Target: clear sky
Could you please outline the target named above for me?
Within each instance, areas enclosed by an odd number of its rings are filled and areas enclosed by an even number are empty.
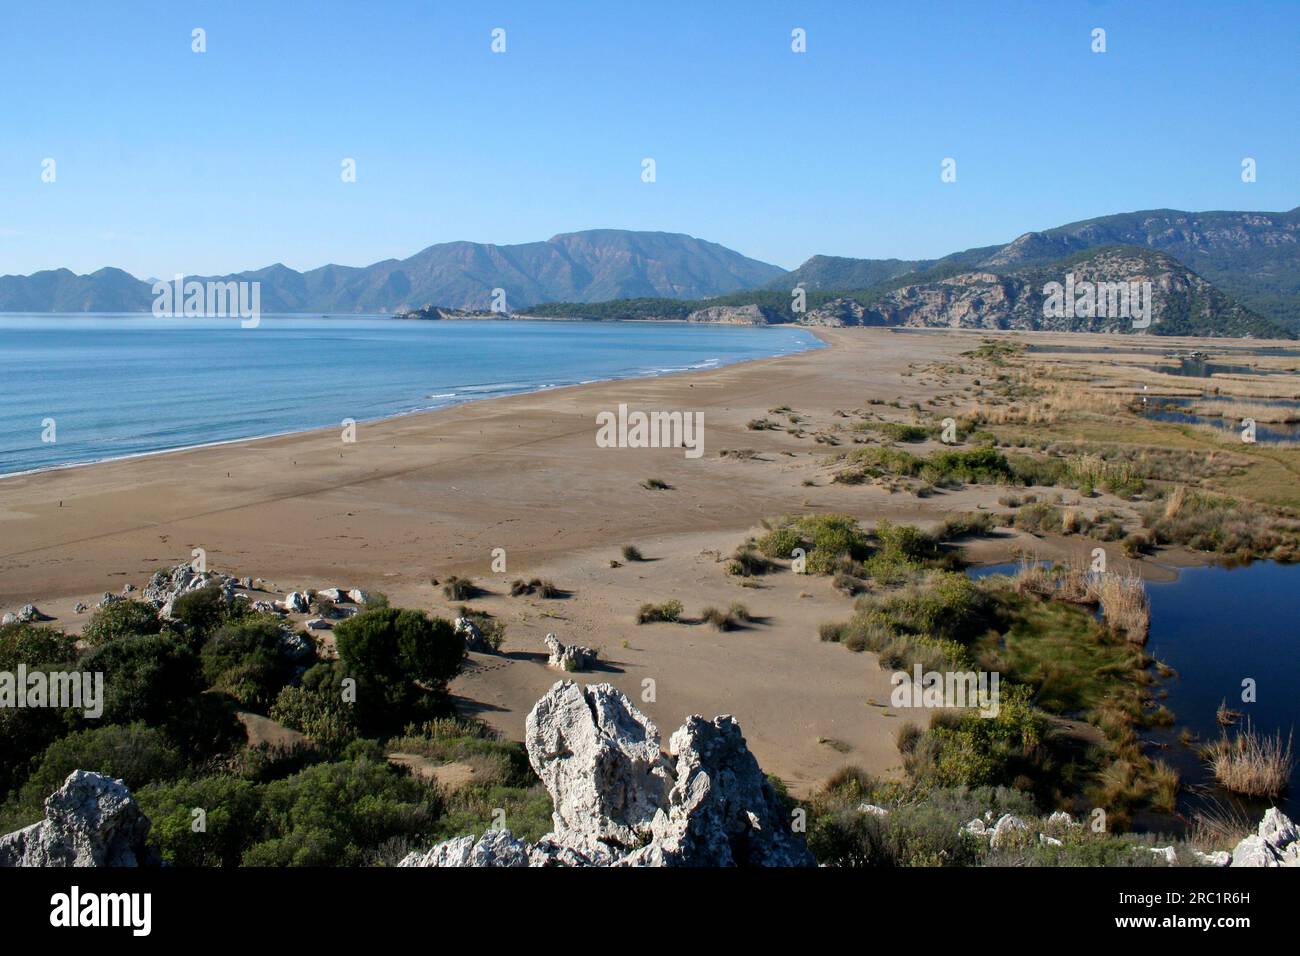
[[[524,3],[380,1],[3,2],[0,8],[0,275],[63,266],[83,272],[114,264],[141,277],[237,271],[281,262],[301,270],[331,262],[360,266],[454,239],[514,244],[596,226],[686,232],[788,268],[816,253],[862,257],[932,257],[1084,218],[1144,208],[1287,210],[1300,204],[1300,2],[862,2],[539,0]],[[957,182],[942,183],[939,167],[946,156],[957,160]],[[1258,182],[1241,182],[1242,157],[1256,159]],[[806,29],[807,53],[791,52],[791,30]],[[491,53],[491,30],[506,29],[506,53]],[[207,53],[191,52],[194,27],[206,29]],[[1090,51],[1095,27],[1106,29],[1106,53]],[[357,182],[340,180],[344,158],[356,159]],[[656,159],[656,182],[641,182],[645,157]],[[41,182],[44,159],[55,159],[55,183]]]

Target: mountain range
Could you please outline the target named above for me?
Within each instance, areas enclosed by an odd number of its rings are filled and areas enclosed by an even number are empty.
[[[1163,209],[1111,215],[1024,234],[1006,244],[974,248],[933,260],[857,259],[816,256],[767,286],[785,291],[802,282],[810,290],[862,289],[906,275],[922,275],[938,270],[973,267],[1000,270],[1046,265],[1089,250],[1115,246],[1134,246],[1162,252],[1213,284],[1248,309],[1292,331],[1300,331],[1300,206],[1287,212],[1210,211],[1192,212]]]
[[[1112,215],[1021,235],[1006,244],[969,249],[931,260],[861,259],[816,255],[789,272],[713,243],[682,234],[605,229],[559,234],[546,241],[509,245],[457,242],[435,244],[408,258],[384,260],[365,267],[330,265],[300,273],[279,263],[259,270],[219,276],[192,276],[201,281],[260,281],[262,312],[387,313],[432,306],[472,310],[490,308],[494,289],[503,289],[508,309],[580,317],[684,317],[705,307],[762,306],[768,319],[796,319],[790,311],[791,289],[802,284],[814,310],[838,298],[857,303],[840,317],[859,315],[884,323],[1034,327],[1031,314],[1041,298],[1040,280],[1105,249],[1109,254],[1089,264],[1099,281],[1157,274],[1169,289],[1196,290],[1166,298],[1163,330],[1196,329],[1198,334],[1261,335],[1300,331],[1300,207],[1287,212],[1188,212],[1162,209]],[[0,278],[0,312],[148,311],[153,303],[152,282],[107,267],[85,276],[63,269]],[[959,285],[970,295],[953,296]]]
[[[504,289],[509,309],[558,300],[588,302],[643,296],[698,298],[759,286],[785,273],[781,268],[754,260],[717,244],[679,234],[608,229],[561,234],[546,241],[512,245],[454,242],[433,245],[404,260],[389,259],[364,267],[329,265],[301,273],[279,263],[262,269],[220,276],[186,276],[199,281],[259,281],[262,312],[365,313],[395,312],[430,304],[469,309],[490,307],[494,288]],[[138,279],[119,269],[106,268],[81,277],[65,269],[38,272],[30,276],[0,276],[0,312],[68,312],[147,311],[153,306],[152,281]]]

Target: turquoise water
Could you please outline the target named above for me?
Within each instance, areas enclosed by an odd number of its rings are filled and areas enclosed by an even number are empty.
[[[656,323],[400,321],[382,317],[264,316],[257,328],[243,329],[235,319],[159,319],[149,315],[104,316],[0,314],[0,475],[340,424],[344,418],[364,421],[492,397],[599,380],[652,376],[801,351],[821,345],[807,330]],[[45,419],[54,419],[53,442],[43,441]]]

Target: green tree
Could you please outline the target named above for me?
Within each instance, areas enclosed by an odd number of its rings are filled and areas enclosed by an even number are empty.
[[[390,608],[368,610],[338,625],[334,631],[343,672],[358,681],[358,704],[361,709],[363,731],[380,725],[401,726],[414,708],[426,702],[429,693],[441,694],[460,668],[465,655],[464,641],[450,622],[440,618],[431,618],[422,611]]]

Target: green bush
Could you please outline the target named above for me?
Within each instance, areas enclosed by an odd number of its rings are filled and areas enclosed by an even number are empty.
[[[334,630],[342,672],[358,680],[358,702],[363,730],[405,723],[418,699],[428,691],[439,695],[459,671],[465,656],[465,643],[450,622],[416,610],[385,608],[366,611],[340,623]]]
[[[192,759],[224,752],[244,739],[242,727],[220,700],[203,693],[206,686],[198,656],[188,646],[164,633],[115,639],[93,649],[84,655],[78,665],[79,670],[105,673],[102,722],[120,724],[139,722],[164,729],[175,743]]]
[[[126,724],[138,721],[154,726],[166,724],[187,708],[206,688],[197,654],[168,635],[154,634],[118,638],[94,648],[84,655],[79,665],[79,670],[105,673],[103,722]]]
[[[168,864],[183,867],[212,866],[239,866],[247,849],[260,839],[265,829],[262,811],[262,788],[256,783],[231,776],[210,776],[197,779],[154,784],[136,792],[137,801],[152,823],[150,838]],[[203,810],[203,828],[196,833],[194,810]]]
[[[934,720],[931,727],[916,743],[912,753],[903,761],[909,773],[918,779],[937,786],[976,786],[993,784],[1010,777],[1009,769],[1033,765],[1039,753],[1046,729],[1044,718],[1033,709],[1029,688],[1020,684],[1002,689],[998,714],[991,718],[968,711]]]
[[[244,866],[358,866],[369,862],[373,852],[388,840],[400,837],[421,842],[429,838],[440,811],[433,791],[387,763],[380,754],[366,753],[338,763],[315,765],[287,779],[272,782],[262,787],[262,808],[266,837],[250,847],[243,855]]]
[[[682,602],[674,599],[659,605],[648,603],[641,605],[636,616],[636,623],[641,624],[658,622],[677,623],[683,610]]]
[[[134,791],[148,784],[170,779],[182,770],[185,762],[176,748],[162,731],[137,722],[126,726],[108,725],[75,732],[51,744],[35,761],[35,768],[22,789],[20,803],[39,808],[47,796],[59,788],[70,773],[77,769],[96,772],[121,780]]]
[[[270,718],[304,734],[327,754],[338,754],[359,734],[358,714],[355,703],[345,699],[344,674],[339,662],[322,662],[304,672],[300,685],[283,687],[269,711]]]
[[[76,656],[75,639],[52,627],[26,622],[16,622],[0,627],[0,670],[15,672],[19,664],[25,664],[29,670],[45,665],[62,663],[74,660]]]
[[[204,677],[212,687],[229,695],[242,706],[264,713],[291,676],[293,670],[280,652],[281,626],[277,621],[259,617],[221,625],[202,646],[201,657]]]
[[[95,611],[82,629],[81,638],[88,645],[95,646],[117,639],[130,636],[156,634],[160,632],[162,625],[153,607],[141,601],[128,599],[114,601]]]
[[[172,606],[172,617],[178,621],[185,634],[197,645],[217,628],[228,621],[239,619],[248,612],[248,603],[228,600],[220,585],[213,583],[186,593],[175,599]]]
[[[869,552],[869,541],[852,516],[841,514],[787,516],[777,520],[768,532],[757,540],[757,549],[765,555],[790,558],[795,547],[803,548],[807,554],[806,570],[811,573],[828,575],[855,570],[854,562],[866,557]]]

